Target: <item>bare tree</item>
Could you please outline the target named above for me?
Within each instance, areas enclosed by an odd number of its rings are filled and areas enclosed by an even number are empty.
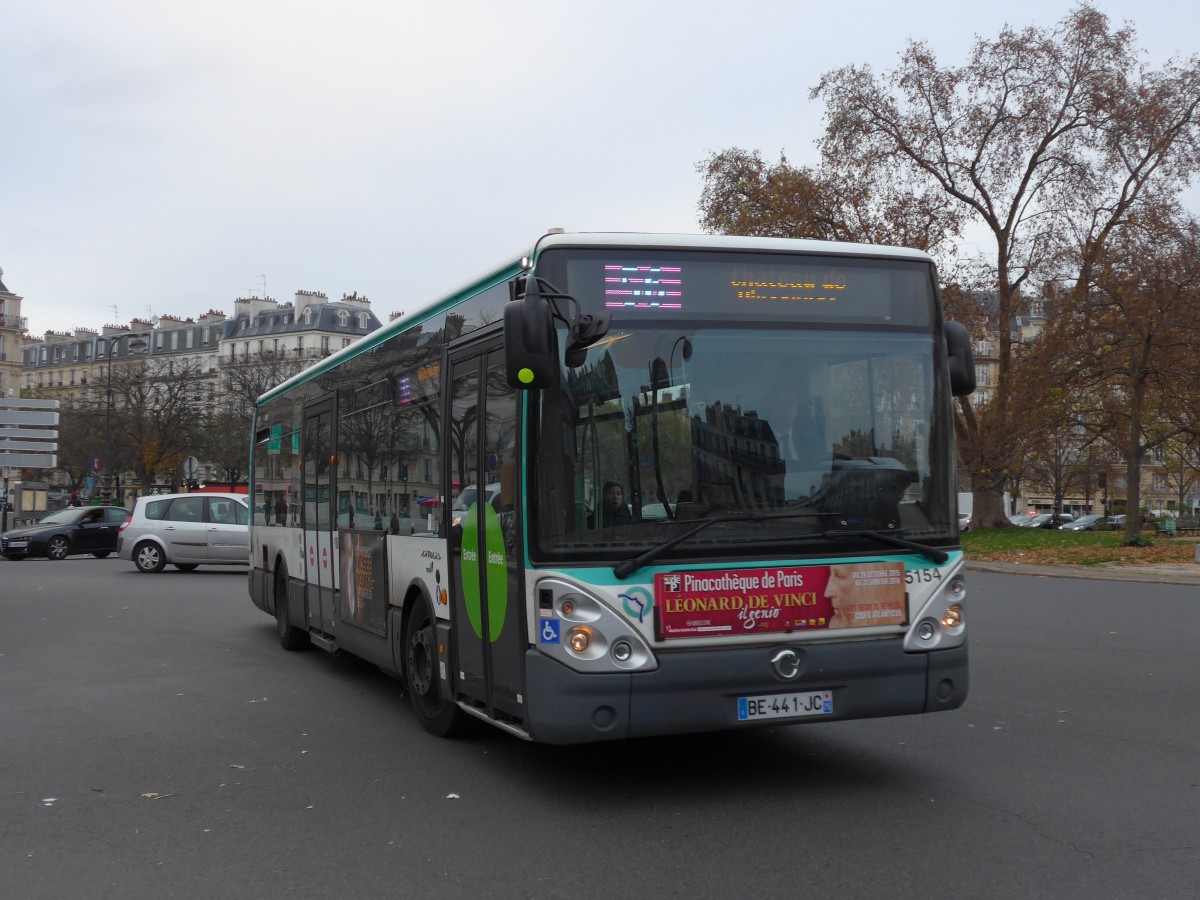
[[[217,467],[221,474],[221,480],[233,487],[248,475],[250,435],[255,404],[259,396],[278,386],[306,368],[303,360],[289,356],[286,351],[277,352],[265,351],[246,361],[233,361],[222,369],[223,387],[219,400],[214,403],[200,448],[205,460]]]
[[[944,244],[958,229],[958,214],[942,195],[894,181],[879,172],[844,173],[793,167],[782,153],[778,163],[767,165],[758,152],[732,148],[713,154],[696,166],[704,180],[700,203],[701,225],[707,232],[887,244],[931,250]]]
[[[184,459],[199,447],[203,433],[208,425],[211,408],[208,376],[198,363],[192,361],[166,360],[150,358],[123,366],[113,372],[112,381],[115,408],[112,424],[115,446],[117,434],[133,453],[132,468],[137,472],[144,490],[153,484],[157,476],[165,475],[175,484]]]
[[[940,68],[929,45],[911,42],[894,70],[877,77],[869,67],[845,67],[826,74],[812,93],[827,104],[827,127],[821,145],[825,168],[857,179],[865,172],[889,172],[904,183],[935,186],[990,232],[996,247],[990,278],[998,297],[998,379],[991,403],[980,411],[963,398],[960,436],[969,446],[977,524],[1006,524],[1000,497],[1009,470],[1022,451],[1021,443],[996,437],[1012,427],[1013,322],[1029,284],[1060,271],[1066,259],[1074,266],[1081,286],[1114,234],[1140,205],[1178,190],[1194,166],[1197,149],[1197,103],[1200,97],[1195,59],[1150,73],[1137,57],[1132,26],[1112,31],[1107,18],[1089,5],[1080,5],[1051,30],[1004,28],[995,40],[977,39],[968,64],[955,68]]]
[[[1092,270],[1088,306],[1078,305],[1056,319],[1047,338],[1057,342],[1060,358],[1052,379],[1075,389],[1083,405],[1080,423],[1118,452],[1126,467],[1127,499],[1126,541],[1138,541],[1142,463],[1146,454],[1184,436],[1200,433],[1200,364],[1195,347],[1196,323],[1200,321],[1200,223],[1193,219],[1180,220],[1163,215],[1143,215],[1114,233]]]
[[[1185,512],[1187,497],[1195,495],[1197,487],[1200,483],[1200,437],[1186,432],[1167,441],[1161,448],[1160,458],[1163,468],[1164,483],[1175,493],[1175,507],[1181,513]]]

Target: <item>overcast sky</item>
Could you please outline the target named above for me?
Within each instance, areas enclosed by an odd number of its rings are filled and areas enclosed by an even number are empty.
[[[1010,0],[1004,3],[729,0],[447,0],[419,4],[406,0],[216,0],[185,4],[174,0],[0,0],[0,267],[34,334],[167,314],[195,317],[212,308],[231,315],[236,297],[264,294],[287,302],[297,290],[366,294],[379,318],[410,309],[524,251],[546,229],[696,232],[700,180],[694,166],[711,152],[734,146],[812,164],[823,110],[807,98],[821,74],[841,65],[869,63],[878,71],[891,67],[908,38],[928,40],[942,65],[962,64],[975,34],[993,37],[1003,24],[1051,26],[1071,9],[1068,0]],[[1117,23],[1133,22],[1150,65],[1200,52],[1200,24],[1176,0],[1109,0],[1095,4]]]

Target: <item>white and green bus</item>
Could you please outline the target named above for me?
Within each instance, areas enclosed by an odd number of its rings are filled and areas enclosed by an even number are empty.
[[[275,619],[283,647],[348,651],[403,679],[420,722],[435,735],[451,736],[474,717],[525,739],[561,744],[778,724],[922,713],[960,707],[967,694],[966,592],[956,510],[952,398],[975,389],[968,332],[943,318],[934,262],[925,253],[888,247],[780,239],[552,232],[525,254],[398,319],[269,391],[257,401],[252,452],[251,598]]]

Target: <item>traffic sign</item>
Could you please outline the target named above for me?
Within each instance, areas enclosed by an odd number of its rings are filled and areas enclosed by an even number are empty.
[[[56,400],[12,399],[0,399],[0,466],[15,468],[53,468],[57,466],[58,432],[60,402]]]

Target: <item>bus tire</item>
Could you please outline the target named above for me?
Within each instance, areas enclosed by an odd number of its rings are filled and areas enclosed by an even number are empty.
[[[311,645],[307,631],[292,626],[290,619],[290,609],[288,601],[287,580],[286,571],[281,569],[276,572],[274,580],[274,597],[277,632],[281,646],[288,651],[297,651],[305,649]]]
[[[467,716],[451,699],[443,694],[439,677],[434,618],[427,599],[423,596],[416,596],[410,602],[411,607],[405,619],[403,640],[404,652],[404,678],[412,705],[422,726],[436,736],[448,738],[456,736],[464,730]]]

